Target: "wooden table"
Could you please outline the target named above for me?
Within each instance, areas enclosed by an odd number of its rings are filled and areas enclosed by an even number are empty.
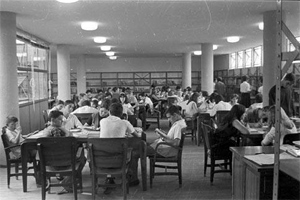
[[[245,147],[230,147],[230,149],[233,153],[232,166],[233,171],[232,174],[232,199],[238,199],[236,200],[247,199],[271,199],[272,197],[273,183],[272,185],[273,179],[273,165],[265,166],[261,166],[255,163],[244,158],[245,155],[254,155],[260,153],[274,153],[273,147],[267,146],[268,147],[256,146],[247,146]]]
[[[281,171],[293,178],[300,182],[300,158],[296,158],[298,159],[292,159],[280,160],[280,165],[279,167],[280,171]]]
[[[141,164],[142,182],[142,186],[144,191],[148,190],[147,189],[147,160],[146,153],[147,145],[145,139],[145,133],[142,133],[142,134],[141,138],[133,137],[128,137],[128,146],[132,148],[140,153]],[[34,136],[36,137],[28,138],[26,139],[21,146],[22,160],[22,172],[23,188],[23,192],[27,192],[27,168],[28,152],[37,149],[37,140],[38,136]],[[90,137],[99,137],[99,131],[90,131],[86,134],[74,134],[74,137],[76,137],[79,144],[86,143],[87,143],[87,138]]]

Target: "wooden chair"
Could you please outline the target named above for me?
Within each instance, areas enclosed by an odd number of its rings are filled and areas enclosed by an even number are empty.
[[[284,136],[283,140],[283,144],[287,144],[294,145],[293,142],[294,141],[300,141],[300,133],[295,133],[297,134],[288,134]]]
[[[197,143],[196,137],[197,123],[197,117],[198,113],[196,114],[192,117],[184,117],[187,127],[186,128],[185,136],[190,136],[192,141],[196,140],[195,141],[196,145]]]
[[[200,129],[200,123],[202,122],[206,124],[210,124],[208,125],[213,126],[213,122],[211,118],[209,113],[199,113],[196,119],[197,122],[196,127],[196,136],[197,144],[199,147],[202,139],[203,141],[203,136],[202,129]]]
[[[2,140],[5,152],[6,161],[7,167],[7,185],[9,189],[10,187],[10,177],[11,177],[15,176],[18,181],[18,176],[22,176],[22,172],[18,172],[21,171],[22,161],[21,162],[21,157],[19,158],[11,158],[10,153],[12,148],[21,148],[21,145],[19,145],[9,146],[8,140],[6,134],[6,127],[3,127],[2,130],[1,138]],[[27,175],[31,176],[35,176],[36,165],[36,161],[34,160],[32,160],[33,164],[33,167],[29,167],[28,169],[34,169],[34,173],[27,173]],[[13,165],[15,169],[15,173],[13,173],[11,172],[11,168]]]
[[[77,187],[82,188],[82,176],[80,167],[80,163],[76,163],[76,151],[77,143],[76,138],[72,137],[49,137],[45,138],[37,138],[37,146],[39,155],[40,163],[40,167],[42,183],[42,199],[44,200],[46,197],[46,191],[49,186],[49,194],[51,187],[66,186],[66,185],[71,186],[74,194],[74,199],[77,200]],[[56,177],[58,174],[65,177],[67,176],[71,177],[72,182],[68,184],[64,183],[51,183],[51,177]],[[46,187],[47,178],[50,184]]]
[[[92,115],[94,113],[74,113],[74,114],[83,125],[87,122]]]
[[[179,185],[181,188],[182,182],[182,154],[185,137],[185,133],[186,129],[185,128],[181,130],[181,138],[179,146],[175,146],[165,142],[159,143],[156,147],[154,156],[149,156],[150,162],[150,188],[152,188],[153,179],[155,175],[178,175],[179,181]],[[177,155],[173,157],[165,157],[161,156],[158,152],[158,147],[162,145],[167,145],[178,150]],[[165,172],[155,172],[155,168],[161,168],[165,169]],[[173,171],[168,171],[166,170],[170,169]],[[177,170],[177,173],[176,171],[172,170]]]
[[[215,121],[217,126],[219,126],[222,122],[224,118],[229,112],[229,110],[220,110],[216,112]]]
[[[211,167],[210,176],[210,181],[212,185],[215,172],[216,173],[232,173],[232,165],[231,167],[232,156],[229,149],[228,148],[228,152],[226,151],[218,151],[218,146],[217,144],[213,144],[212,136],[214,133],[214,128],[209,125],[205,124],[202,121],[200,127],[202,130],[203,134],[205,154],[204,171],[204,176],[206,176],[206,171],[207,167]],[[218,167],[222,168],[216,171],[215,167],[219,166]],[[210,164],[207,163],[208,157],[210,158]],[[221,160],[223,161],[221,162],[217,162]],[[229,170],[228,168],[227,170],[228,166],[229,164]]]
[[[125,138],[88,138],[88,145],[89,153],[91,161],[92,189],[92,196],[94,200],[95,198],[96,190],[98,186],[103,187],[113,187],[118,186],[122,187],[123,191],[123,198],[127,200],[127,194],[129,191],[128,185],[128,181],[126,175],[128,170],[128,166],[131,155],[130,150],[128,150],[128,140]],[[103,181],[108,177],[121,178],[121,184],[110,184],[112,183],[99,184],[98,179],[103,177]]]
[[[157,124],[157,127],[160,128],[160,124],[161,112],[158,110],[154,109],[152,113],[148,112],[147,111],[146,118],[147,123],[153,124]]]

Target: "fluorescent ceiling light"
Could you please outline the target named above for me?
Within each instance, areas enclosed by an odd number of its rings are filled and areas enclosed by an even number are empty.
[[[25,52],[23,53],[17,53],[17,57],[26,57],[27,55],[27,53]]]
[[[227,42],[231,43],[235,43],[239,41],[240,39],[240,37],[236,36],[229,36],[231,37],[227,37]]]
[[[291,63],[295,64],[296,63],[300,63],[300,60],[295,60]]]
[[[105,43],[107,39],[104,37],[94,37],[94,42],[97,43]]]
[[[62,3],[73,3],[79,1],[77,0],[55,0]]]
[[[24,44],[24,42],[19,40],[16,40],[16,44]]]
[[[216,50],[218,47],[218,45],[213,45],[213,50]]]
[[[81,27],[83,30],[90,31],[96,30],[98,27],[98,23],[96,22],[82,22],[81,25]]]
[[[200,51],[194,51],[194,55],[201,55],[202,53],[202,51],[198,50]]]
[[[100,46],[100,49],[103,51],[110,51],[111,50],[111,46]]]
[[[110,56],[109,59],[114,60],[118,59],[117,58],[117,56]]]
[[[106,52],[106,55],[109,56],[114,56],[115,54],[115,52]]]
[[[259,31],[260,30],[264,30],[264,23],[262,22],[258,24]]]
[[[33,57],[33,60],[36,61],[40,61],[41,59],[41,57]]]

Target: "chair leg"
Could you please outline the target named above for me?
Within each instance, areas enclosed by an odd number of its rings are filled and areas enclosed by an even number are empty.
[[[17,176],[19,169],[19,163],[15,163],[15,168],[16,180],[18,180],[18,174]]]
[[[211,159],[211,169],[210,178],[211,186],[213,183],[214,174],[215,166],[215,160],[213,159]]]
[[[92,199],[95,200],[96,188],[96,183],[97,179],[92,173]]]
[[[41,182],[42,191],[41,189],[42,195],[42,200],[45,200],[46,198],[46,183],[47,179],[46,181],[46,175],[42,174],[42,178],[41,176],[42,180],[42,184]]]
[[[123,195],[123,199],[126,200],[127,198],[127,194],[128,190],[127,186],[127,182],[126,179],[127,181],[126,173],[123,173],[122,176],[122,183]]]
[[[205,152],[204,163],[204,177],[206,177],[207,166],[207,162],[208,158],[207,152]],[[205,149],[205,151],[206,151],[206,150]]]
[[[179,183],[179,187],[183,186],[182,185],[182,166],[180,161],[177,163],[178,167],[177,165],[178,169]]]
[[[152,183],[154,175],[154,166],[153,159],[150,159],[150,188],[152,188]]]
[[[7,185],[9,189],[10,187],[10,182],[11,170],[11,166],[9,162],[7,165]]]

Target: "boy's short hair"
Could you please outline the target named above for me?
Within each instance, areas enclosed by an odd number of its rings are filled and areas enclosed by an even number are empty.
[[[18,123],[18,118],[14,116],[7,116],[6,121],[6,125],[7,125],[12,122],[16,123],[17,121]]]
[[[91,106],[91,104],[89,100],[84,100],[81,105],[84,106]]]
[[[123,107],[121,103],[112,103],[109,108],[110,114],[114,116],[120,117],[121,119],[123,112]]]
[[[61,116],[62,115],[64,114],[62,112],[57,110],[54,110],[50,112],[49,117],[50,121],[51,119],[55,119]]]
[[[179,110],[178,106],[174,105],[171,105],[167,110],[165,113],[165,114],[169,114],[172,115],[176,114],[180,115],[180,108]]]
[[[284,78],[284,80],[289,81],[292,83],[296,82],[295,81],[295,77],[294,74],[290,73],[286,74],[286,76]]]
[[[66,100],[64,104],[64,106],[71,105],[69,104],[73,104],[75,103],[71,100]]]

